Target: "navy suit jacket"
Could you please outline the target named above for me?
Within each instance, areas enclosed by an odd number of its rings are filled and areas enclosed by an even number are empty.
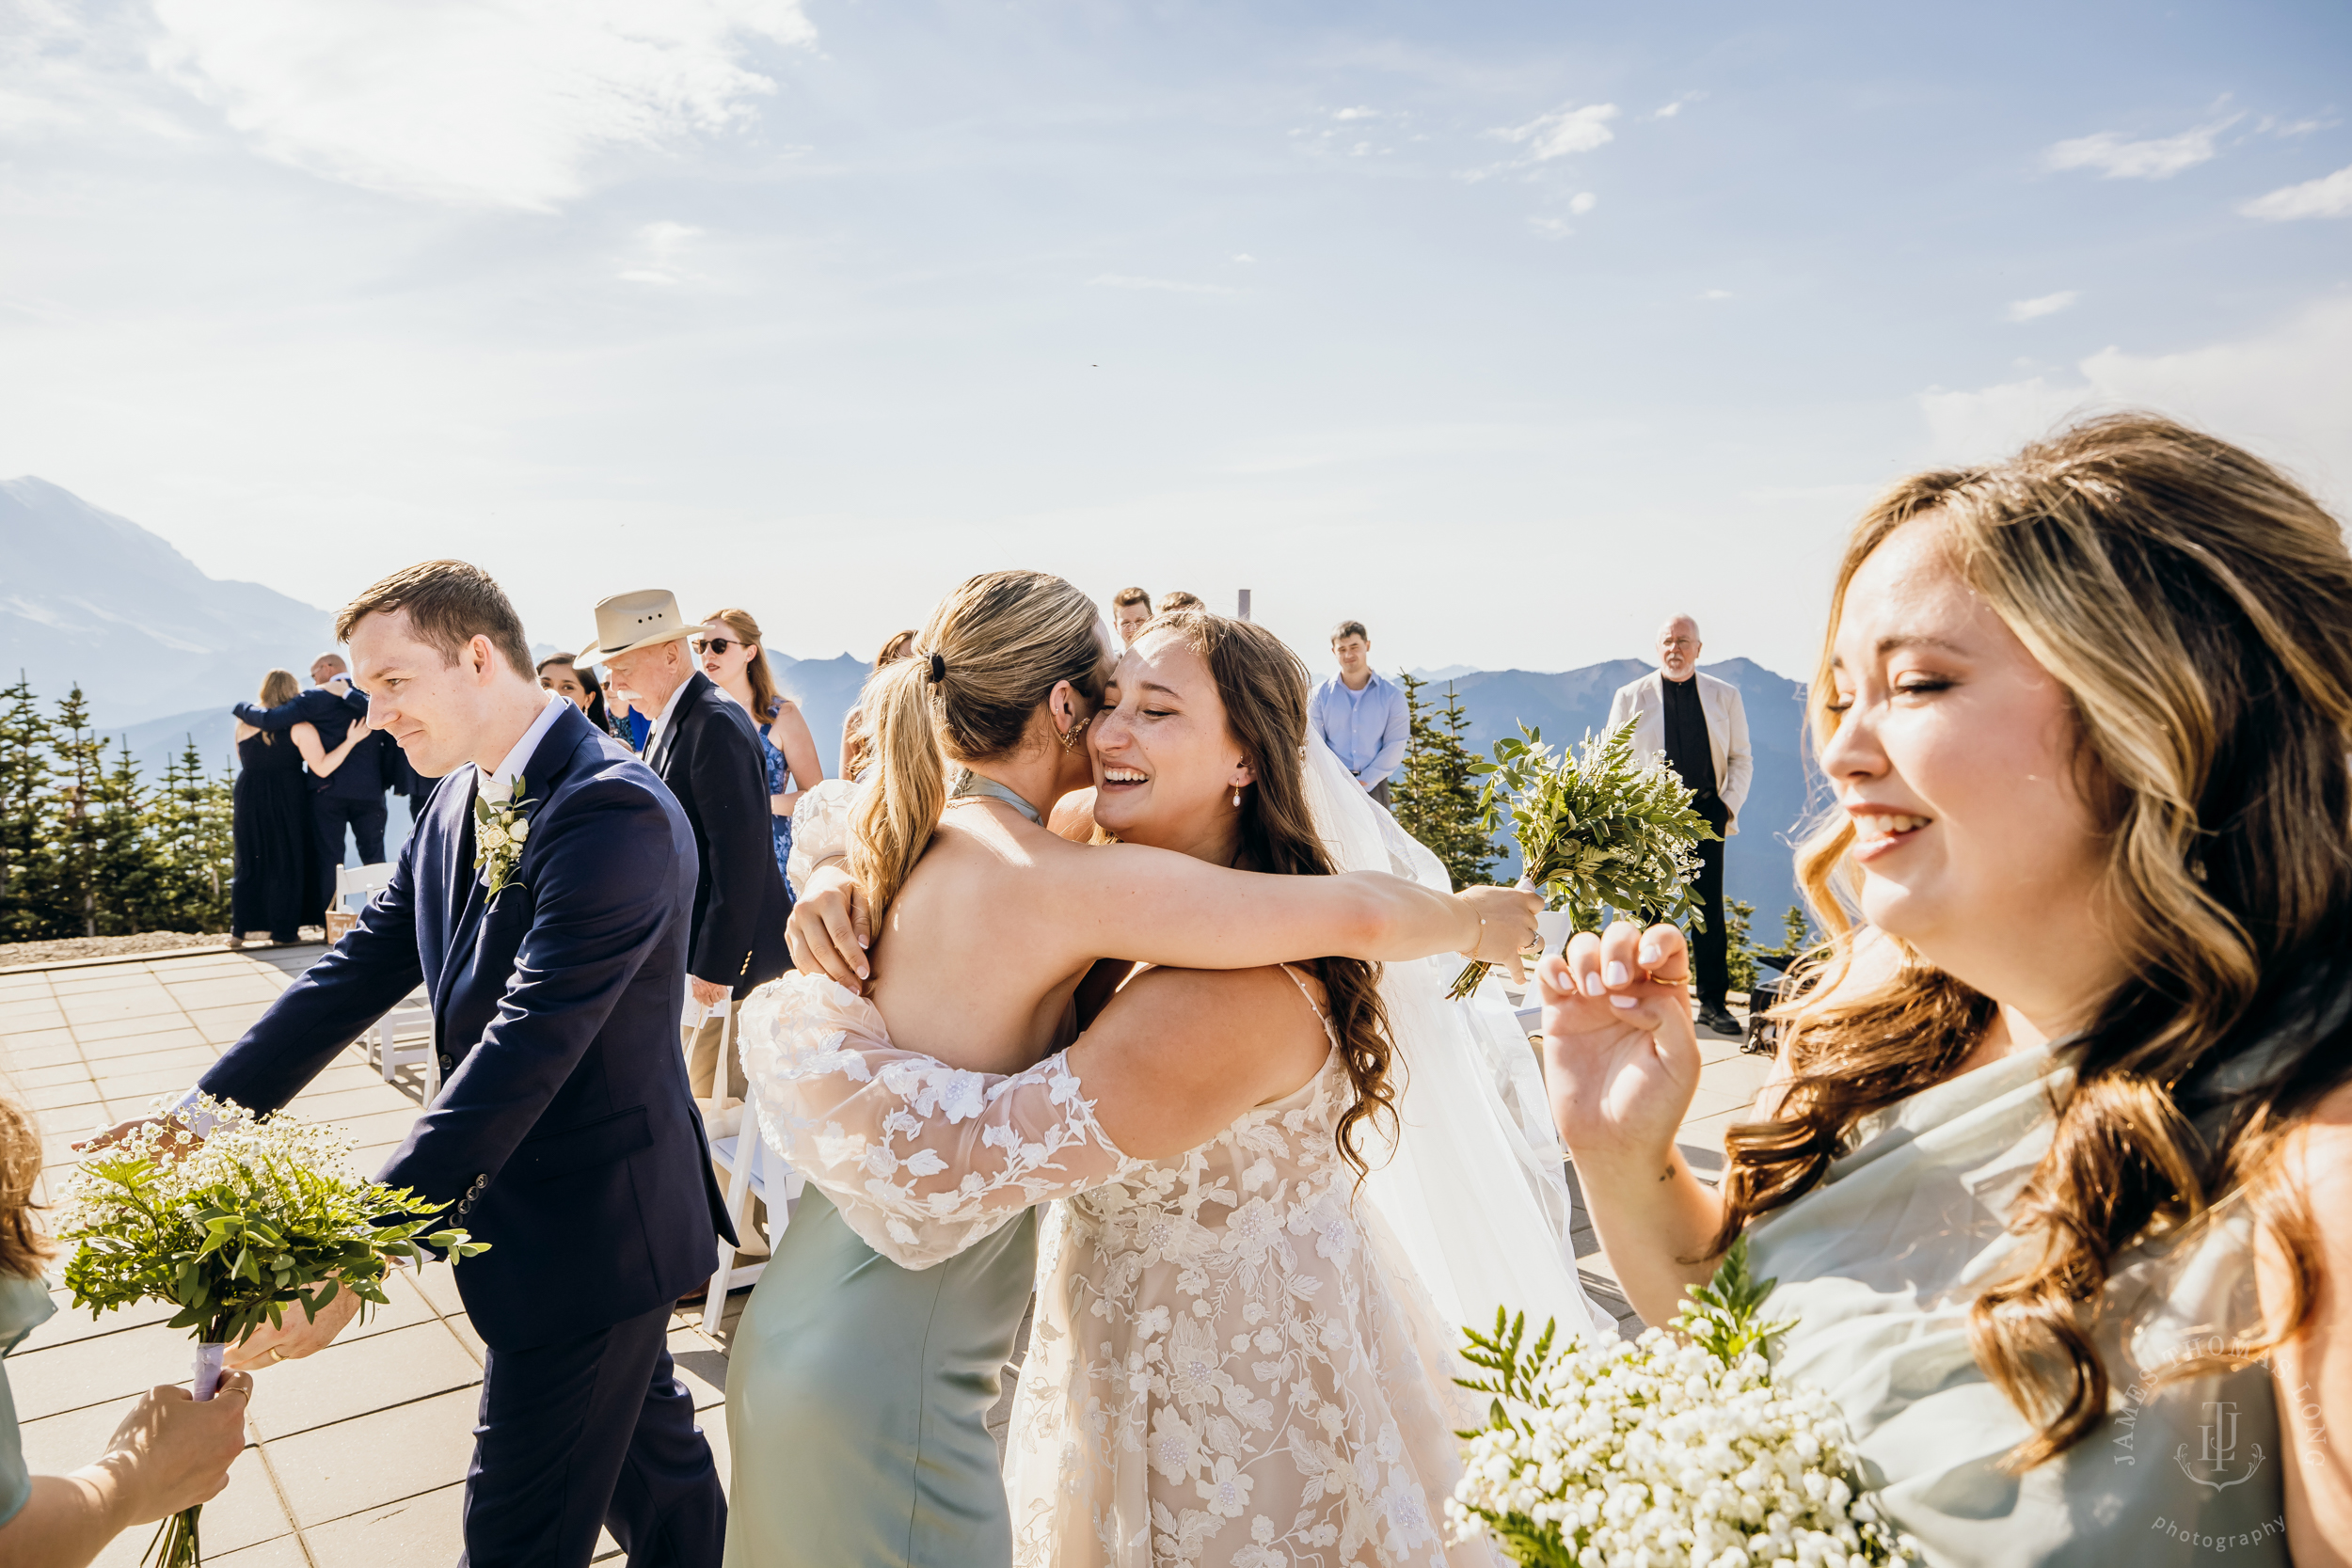
[[[232,710],[236,718],[262,730],[283,733],[298,722],[310,721],[317,728],[323,748],[330,752],[342,745],[353,722],[364,722],[368,712],[368,697],[356,690],[342,699],[321,687],[304,689],[288,702],[265,710],[251,703],[238,703]],[[380,736],[362,740],[328,778],[313,781],[318,792],[343,799],[380,800],[387,785],[379,752],[389,737]]]
[[[488,908],[473,861],[476,769],[462,766],[436,794],[402,854],[389,886],[370,902],[354,931],[295,982],[199,1082],[206,1093],[263,1112],[281,1108],[366,1027],[424,980],[433,1004],[443,1085],[377,1179],[453,1207],[453,1217],[491,1248],[457,1265],[454,1277],[475,1327],[492,1349],[518,1350],[580,1337],[675,1301],[714,1272],[716,1235],[732,1236],[687,1079],[678,1033],[696,863],[693,836],[676,802],[644,767],[566,705],[521,770],[529,830],[513,881]]]
[[[665,735],[655,739],[650,760],[680,804],[691,827],[702,869],[691,911],[689,968],[693,976],[728,987],[737,1000],[792,967],[784,936],[790,905],[774,856],[771,809],[759,737],[747,713],[698,670],[690,676]]]

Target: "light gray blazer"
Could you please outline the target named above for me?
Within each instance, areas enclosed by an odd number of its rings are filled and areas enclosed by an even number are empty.
[[[1740,692],[1735,686],[1700,672],[1694,674],[1707,721],[1718,793],[1731,817],[1725,837],[1738,833],[1737,818],[1753,780],[1754,761]],[[1662,674],[1655,671],[1617,689],[1613,698],[1607,725],[1613,729],[1629,717],[1635,719],[1634,744],[1638,760],[1645,764],[1664,761]]]

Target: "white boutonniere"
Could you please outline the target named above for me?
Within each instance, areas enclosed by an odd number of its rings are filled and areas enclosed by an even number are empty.
[[[522,813],[537,802],[520,799],[526,783],[519,773],[502,784],[488,783],[480,784],[474,805],[477,838],[475,867],[482,874],[490,905],[512,880],[531,825]]]

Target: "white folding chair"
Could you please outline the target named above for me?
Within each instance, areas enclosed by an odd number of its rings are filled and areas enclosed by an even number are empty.
[[[739,1119],[730,1135],[711,1137],[713,1161],[727,1173],[726,1209],[739,1237],[749,1225],[755,1198],[765,1203],[768,1221],[766,1239],[771,1252],[789,1222],[790,1212],[804,1187],[804,1178],[768,1148],[760,1133],[756,1100],[748,1100],[739,1107]],[[729,1291],[756,1282],[764,1271],[766,1259],[737,1268],[737,1249],[720,1238],[718,1262],[707,1291],[702,1323],[706,1333],[718,1331]],[[723,1123],[709,1129],[716,1135]]]
[[[437,1092],[439,1077],[431,1001],[421,985],[361,1035],[359,1042],[387,1082],[393,1082],[398,1067],[416,1066],[423,1076],[426,1100]],[[362,902],[388,886],[395,868],[388,863],[337,869],[333,908],[343,911],[346,899],[358,895]]]

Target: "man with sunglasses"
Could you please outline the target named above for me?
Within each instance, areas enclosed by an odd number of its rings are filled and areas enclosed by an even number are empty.
[[[692,829],[699,863],[689,933],[689,1000],[685,1041],[691,1093],[706,1103],[742,1099],[744,1081],[739,1058],[720,1048],[734,1009],[752,990],[791,967],[783,936],[788,903],[772,850],[771,816],[762,751],[749,717],[697,667],[691,645],[701,630],[682,620],[675,595],[666,591],[643,591],[605,599],[596,607],[597,641],[576,657],[577,666],[603,665],[608,688],[654,720],[641,755],[675,796]]]

